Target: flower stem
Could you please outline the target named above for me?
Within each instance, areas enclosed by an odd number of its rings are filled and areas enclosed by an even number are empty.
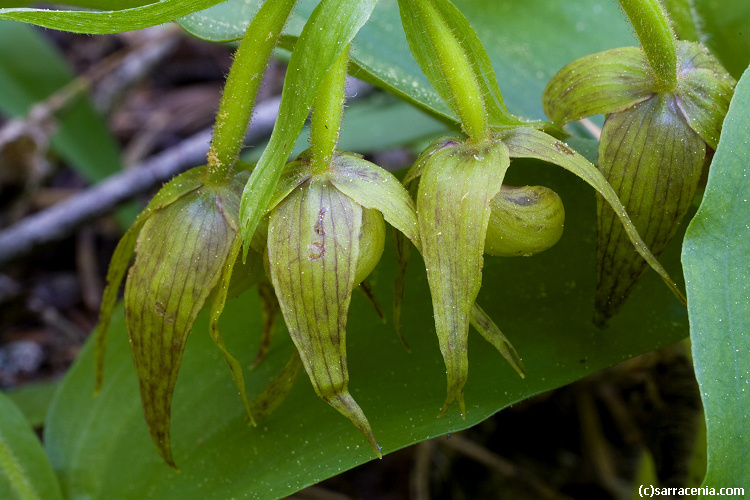
[[[248,27],[236,52],[224,89],[216,119],[213,137],[208,155],[207,182],[221,182],[236,163],[244,143],[244,139],[250,119],[259,87],[272,50],[276,45],[281,32],[297,0],[274,0],[265,2]]]
[[[677,85],[677,60],[675,38],[669,19],[664,8],[658,0],[618,0],[621,6],[629,18],[653,71],[658,91],[674,91]]]
[[[473,68],[464,48],[431,0],[419,0],[414,4],[418,11],[427,34],[438,55],[437,62],[448,86],[451,96],[450,104],[460,119],[464,132],[473,140],[483,139],[487,135],[488,119],[485,102]]]
[[[312,155],[311,170],[313,174],[322,173],[330,168],[332,158],[337,146],[343,110],[345,95],[345,81],[347,73],[350,46],[348,44],[328,71],[322,82],[314,101],[311,120],[311,149]]]

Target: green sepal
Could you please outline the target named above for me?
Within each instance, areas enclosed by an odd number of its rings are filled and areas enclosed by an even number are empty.
[[[501,134],[502,141],[508,146],[511,157],[519,157],[534,158],[558,165],[575,174],[594,188],[612,208],[622,224],[627,235],[636,250],[643,258],[658,274],[678,299],[685,305],[686,299],[673,280],[651,252],[639,234],[613,189],[599,170],[581,155],[562,142],[540,131],[528,128],[518,128]]]
[[[691,128],[713,149],[717,148],[723,120],[726,115],[733,94],[734,80],[714,57],[701,45],[688,42],[678,42],[678,53],[680,57],[679,82],[676,92],[678,106]]]
[[[472,326],[490,343],[495,347],[521,377],[525,379],[525,370],[522,360],[515,349],[507,338],[505,337],[497,326],[481,307],[475,303],[472,308],[470,321]]]
[[[420,246],[417,218],[413,200],[400,182],[389,172],[380,167],[365,160],[359,155],[351,153],[339,153],[332,159],[332,169],[328,176],[329,180],[336,188],[362,206],[366,208],[378,210],[389,224],[395,228],[417,246]]]
[[[615,191],[646,245],[656,257],[660,254],[675,234],[695,195],[706,153],[706,144],[687,124],[678,108],[678,99],[668,94],[658,95],[627,110],[609,115],[603,127],[599,150],[599,169]],[[600,197],[597,204],[598,223],[597,267],[598,273],[595,323],[602,325],[619,310],[645,268],[646,263],[634,250],[611,208]]]
[[[133,357],[141,388],[141,397],[148,429],[162,457],[170,466],[175,467],[170,444],[170,417],[171,401],[188,334],[197,315],[222,276],[236,233],[237,224],[235,216],[239,203],[238,192],[229,185],[216,188],[205,186],[156,211],[145,221],[138,237],[135,262],[129,273],[125,290],[125,305],[126,321]]]
[[[194,168],[183,173],[173,179],[161,188],[136,218],[132,225],[118,243],[111,259],[107,274],[107,285],[104,291],[100,311],[99,320],[96,331],[95,353],[96,393],[102,388],[107,338],[112,315],[117,299],[122,281],[134,255],[138,235],[147,219],[154,213],[173,203],[177,200],[202,186],[205,166]]]
[[[625,47],[608,50],[580,58],[568,64],[552,77],[543,94],[543,108],[548,117],[555,123],[560,125],[594,115],[622,110],[646,99],[654,93],[654,81],[649,64],[640,48],[634,47]]]
[[[347,315],[356,273],[362,224],[362,207],[334,187],[325,178],[311,178],[296,189],[275,208],[270,217],[268,237],[268,251],[271,279],[291,337],[296,346],[308,375],[317,394],[352,422],[363,434],[379,457],[380,452],[368,421],[363,412],[347,390],[349,381],[345,344]]]
[[[273,378],[269,384],[253,401],[251,405],[251,410],[258,420],[265,418],[279,406],[290,392],[299,375],[302,365],[300,358],[299,353],[295,350],[289,360],[277,375]]]
[[[447,372],[447,397],[441,411],[442,415],[455,400],[458,404],[461,415],[465,415],[463,390],[468,374],[467,340],[472,307],[480,289],[485,237],[490,214],[490,201],[500,191],[503,178],[509,165],[508,150],[502,142],[485,140],[476,144],[467,142],[435,151],[426,163],[420,179],[417,198],[417,209],[424,261],[431,293],[436,329]]]

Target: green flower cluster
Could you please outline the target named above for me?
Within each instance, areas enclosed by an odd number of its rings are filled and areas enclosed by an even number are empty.
[[[468,334],[470,324],[524,376],[522,360],[491,318],[475,303],[481,287],[484,256],[530,256],[553,246],[562,236],[565,214],[561,197],[545,186],[512,187],[502,184],[513,157],[534,158],[561,166],[582,178],[599,193],[600,277],[597,308],[606,318],[613,313],[632,284],[620,276],[633,277],[648,263],[682,301],[679,290],[648,248],[660,251],[693,198],[707,147],[716,147],[723,107],[711,108],[710,103],[729,99],[732,82],[705,50],[692,44],[679,44],[678,82],[672,90],[656,77],[640,49],[619,49],[578,61],[560,71],[545,92],[545,107],[556,124],[524,121],[506,111],[490,59],[467,21],[449,0],[399,0],[402,21],[412,53],[432,85],[456,115],[464,134],[436,139],[418,158],[402,181],[358,155],[337,149],[349,52],[347,45],[335,46],[337,57],[315,85],[310,148],[292,162],[260,163],[254,170],[237,160],[262,70],[295,1],[266,2],[246,33],[230,74],[218,118],[208,164],[177,177],[160,191],[121,240],[110,267],[97,344],[97,376],[101,386],[106,333],[119,287],[127,272],[125,299],[126,323],[148,428],[164,460],[174,467],[170,438],[170,405],[187,338],[199,310],[211,305],[210,333],[228,363],[250,421],[271,411],[287,394],[298,372],[304,367],[317,394],[360,429],[377,456],[381,453],[368,419],[350,393],[346,348],[346,327],[352,291],[364,281],[380,260],[385,240],[385,221],[397,230],[396,247],[400,263],[394,299],[394,322],[398,331],[404,274],[412,246],[423,255],[431,295],[437,336],[446,367],[447,393],[441,415],[455,402],[465,416],[464,389],[468,376]],[[265,327],[256,364],[262,360],[280,311],[297,351],[267,390],[250,403],[245,393],[243,367],[226,351],[217,324],[227,296],[257,283],[264,307]],[[610,112],[602,137],[599,170],[560,140],[562,123],[598,112]],[[306,49],[304,31],[294,51]],[[595,98],[583,103],[581,93]],[[304,119],[310,107],[297,113]],[[266,57],[255,57],[261,47]]]

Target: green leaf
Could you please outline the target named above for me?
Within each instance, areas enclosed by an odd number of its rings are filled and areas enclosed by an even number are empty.
[[[1,113],[12,116],[22,116],[28,113],[32,105],[48,97],[73,80],[74,74],[68,67],[61,53],[32,27],[18,23],[0,21],[0,109]],[[119,147],[110,133],[108,126],[87,100],[79,100],[62,113],[57,124],[58,132],[52,136],[51,147],[89,181],[98,181],[120,170]]]
[[[24,500],[48,500],[62,499],[60,487],[51,466],[37,437],[28,422],[15,404],[4,394],[0,392],[0,461],[0,498]]]
[[[688,333],[687,314],[652,272],[646,275],[605,335],[591,324],[595,283],[595,196],[585,183],[561,169],[539,162],[515,159],[505,178],[510,184],[543,184],[555,190],[565,201],[567,217],[564,236],[554,248],[530,258],[486,258],[478,302],[497,323],[523,359],[527,374],[524,380],[476,332],[469,335],[470,374],[465,391],[467,407],[466,421],[454,412],[435,418],[445,397],[445,369],[432,323],[432,306],[423,265],[417,255],[409,269],[402,324],[412,349],[410,354],[378,319],[367,301],[358,294],[353,294],[347,330],[347,355],[351,392],[367,416],[384,454],[428,438],[470,427],[510,404],[573,381],[628,358],[684,338]],[[374,458],[372,451],[352,424],[319,399],[303,376],[277,410],[253,428],[247,425],[245,412],[225,363],[208,334],[209,311],[200,314],[188,342],[172,405],[172,442],[181,473],[175,473],[161,461],[148,436],[138,395],[138,386],[119,307],[113,319],[105,382],[99,398],[93,398],[93,359],[90,341],[67,376],[51,408],[45,431],[46,448],[61,479],[66,498],[110,499],[114,490],[125,500],[146,498],[175,499],[279,498]],[[220,323],[227,347],[245,367],[251,366],[261,340],[261,307],[253,290],[228,302]],[[287,362],[295,349],[282,324],[263,362],[246,378],[248,397],[259,395]],[[370,279],[379,301],[387,308],[397,267],[392,247],[388,244],[383,258]],[[671,273],[680,268],[677,244],[661,255]]]
[[[6,8],[0,9],[0,19],[5,19],[18,21],[34,24],[48,28],[88,34],[109,34],[141,29],[165,23],[194,12],[208,8],[219,3],[224,0],[163,0],[142,6],[110,11],[62,10],[37,9],[33,8]]]
[[[728,7],[725,3],[712,0],[697,0],[691,2],[699,35],[699,41],[707,46],[734,77],[739,78],[743,71],[750,62],[750,38],[747,33],[747,27],[750,23],[750,2],[738,2]]]
[[[747,409],[750,405],[750,306],[748,295],[747,265],[750,246],[748,231],[750,188],[747,178],[750,167],[750,147],[747,136],[750,125],[750,71],[746,71],[737,86],[725,120],[721,137],[710,171],[706,191],[700,208],[687,230],[682,256],[685,269],[694,363],[704,405],[707,426],[708,456],[707,473],[703,485],[718,488],[727,486],[750,488],[750,431],[747,418]]]
[[[297,43],[290,59],[282,93],[278,119],[268,145],[252,173],[243,193],[240,211],[240,233],[245,243],[250,242],[260,220],[265,213],[290,153],[307,117],[321,82],[331,66],[369,17],[377,0],[323,0],[310,17]]]
[[[59,385],[59,381],[50,381],[36,382],[25,385],[5,393],[19,408],[32,426],[42,428],[49,406],[56,391]]]

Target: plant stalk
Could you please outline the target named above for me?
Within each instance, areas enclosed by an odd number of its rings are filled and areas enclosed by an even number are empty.
[[[220,103],[208,156],[207,181],[220,183],[225,179],[238,160],[259,88],[272,51],[276,45],[282,30],[297,0],[273,0],[265,2],[248,27],[235,54]]]
[[[337,146],[343,112],[343,107],[345,99],[345,88],[350,45],[347,45],[328,71],[322,82],[313,104],[311,123],[311,150],[312,154],[311,171],[314,174],[322,173],[330,169],[331,161]]]
[[[675,90],[677,86],[677,60],[676,39],[670,21],[664,8],[658,0],[618,0],[629,19],[634,29],[653,71],[657,86],[657,90],[670,92]]]
[[[479,140],[487,137],[488,119],[485,102],[472,65],[463,47],[449,27],[431,0],[417,0],[415,4],[429,38],[437,53],[437,61],[450,90],[451,98],[451,105],[461,121],[463,130],[472,140]]]

